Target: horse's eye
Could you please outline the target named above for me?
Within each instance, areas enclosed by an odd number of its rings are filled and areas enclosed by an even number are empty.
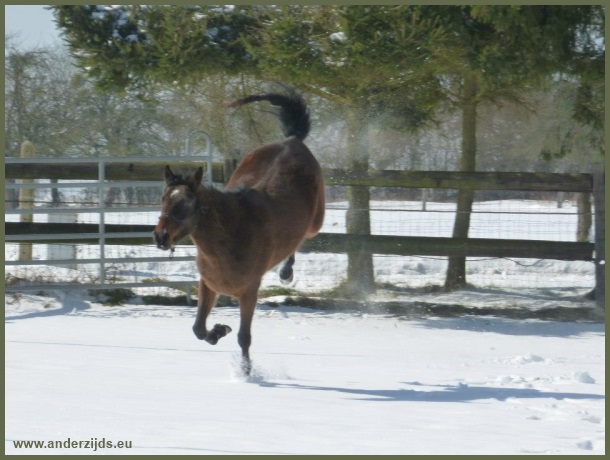
[[[194,209],[193,201],[188,200],[183,200],[178,202],[172,207],[171,211],[171,215],[174,219],[179,220],[183,220],[189,217],[193,213]]]
[[[186,218],[188,214],[188,210],[186,205],[182,202],[178,202],[172,209],[172,215],[177,219],[182,219]]]

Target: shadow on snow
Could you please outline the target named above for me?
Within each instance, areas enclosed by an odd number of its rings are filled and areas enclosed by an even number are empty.
[[[61,307],[34,311],[24,313],[5,316],[5,323],[9,323],[16,320],[28,319],[33,318],[48,317],[66,315],[76,311],[83,311],[91,308],[91,304],[83,299],[78,295],[72,295],[62,293],[57,296],[61,301]]]
[[[604,323],[550,321],[538,320],[522,320],[494,317],[484,318],[486,317],[464,316],[465,317],[424,319],[411,319],[410,321],[420,327],[432,329],[443,329],[460,330],[476,332],[484,332],[518,336],[561,337],[573,337],[588,333],[605,335],[605,327]]]
[[[409,389],[403,389],[381,390],[350,388],[317,386],[288,383],[284,384],[262,381],[255,381],[260,387],[283,388],[302,390],[337,392],[353,396],[354,400],[385,402],[414,402],[418,401],[425,402],[466,402],[489,399],[504,401],[511,398],[520,399],[549,398],[559,400],[567,399],[582,400],[587,399],[600,400],[605,399],[605,395],[583,393],[553,392],[522,388],[506,388],[473,386],[462,384],[448,386],[442,385],[422,385],[441,388],[437,390],[424,391]],[[413,382],[408,385],[417,385]]]

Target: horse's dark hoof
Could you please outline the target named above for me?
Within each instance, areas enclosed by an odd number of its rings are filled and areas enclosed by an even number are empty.
[[[294,278],[293,269],[291,268],[285,268],[281,270],[279,274],[280,280],[282,284],[286,285],[290,284],[293,280]]]
[[[227,325],[226,325],[217,324],[213,327],[212,332],[216,333],[219,339],[225,336],[229,333],[232,332],[232,328]]]
[[[216,324],[211,331],[208,332],[205,340],[212,345],[215,345],[219,339],[225,336],[233,330],[227,325]]]
[[[216,324],[211,331],[207,331],[196,328],[197,327],[193,326],[193,331],[196,336],[199,340],[204,340],[212,345],[215,345],[219,339],[225,336],[233,330],[227,325]]]

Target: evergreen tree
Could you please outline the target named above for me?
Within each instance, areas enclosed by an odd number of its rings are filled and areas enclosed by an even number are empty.
[[[187,6],[165,5],[150,6],[142,5],[103,5],[69,6],[52,6],[58,27],[63,30],[65,40],[78,65],[104,89],[136,91],[145,94],[153,82],[196,82],[201,76],[220,71],[237,72],[245,67],[252,69],[251,58],[245,48],[242,35],[255,25],[257,7],[243,6],[238,7],[198,5]]]
[[[595,41],[603,37],[604,12],[601,6],[422,6],[413,9],[410,20],[426,21],[444,32],[441,41],[444,45],[435,47],[427,58],[436,78],[444,81],[441,98],[462,113],[462,151],[459,169],[463,171],[476,171],[477,145],[477,115],[479,106],[485,102],[518,101],[523,92],[568,72],[574,78],[581,78],[584,83],[597,80],[586,76],[590,64],[599,69],[599,62],[604,60],[604,51]],[[467,238],[475,192],[461,189],[458,194],[457,209],[453,238]],[[465,257],[451,256],[444,287],[452,289],[466,284]],[[592,113],[599,114],[598,110],[587,110],[585,103],[575,112],[583,118]],[[583,97],[586,101],[596,100],[596,97]],[[582,91],[588,96],[586,89],[591,85],[585,85]],[[599,78],[600,71],[591,71]]]

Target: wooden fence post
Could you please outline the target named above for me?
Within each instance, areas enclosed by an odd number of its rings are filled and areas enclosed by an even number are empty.
[[[593,172],[593,195],[595,211],[595,275],[596,279],[595,296],[596,304],[599,309],[604,311],[605,307],[605,173],[603,167],[598,165]]]
[[[34,197],[34,189],[19,189],[19,209],[30,209],[33,207]],[[24,141],[21,146],[20,155],[21,158],[30,158],[35,156],[35,147],[33,143],[29,141]],[[19,248],[19,260],[32,260],[32,243],[20,243]],[[33,222],[33,214],[21,214],[19,221],[29,223]],[[22,179],[21,183],[34,183],[34,179]]]

